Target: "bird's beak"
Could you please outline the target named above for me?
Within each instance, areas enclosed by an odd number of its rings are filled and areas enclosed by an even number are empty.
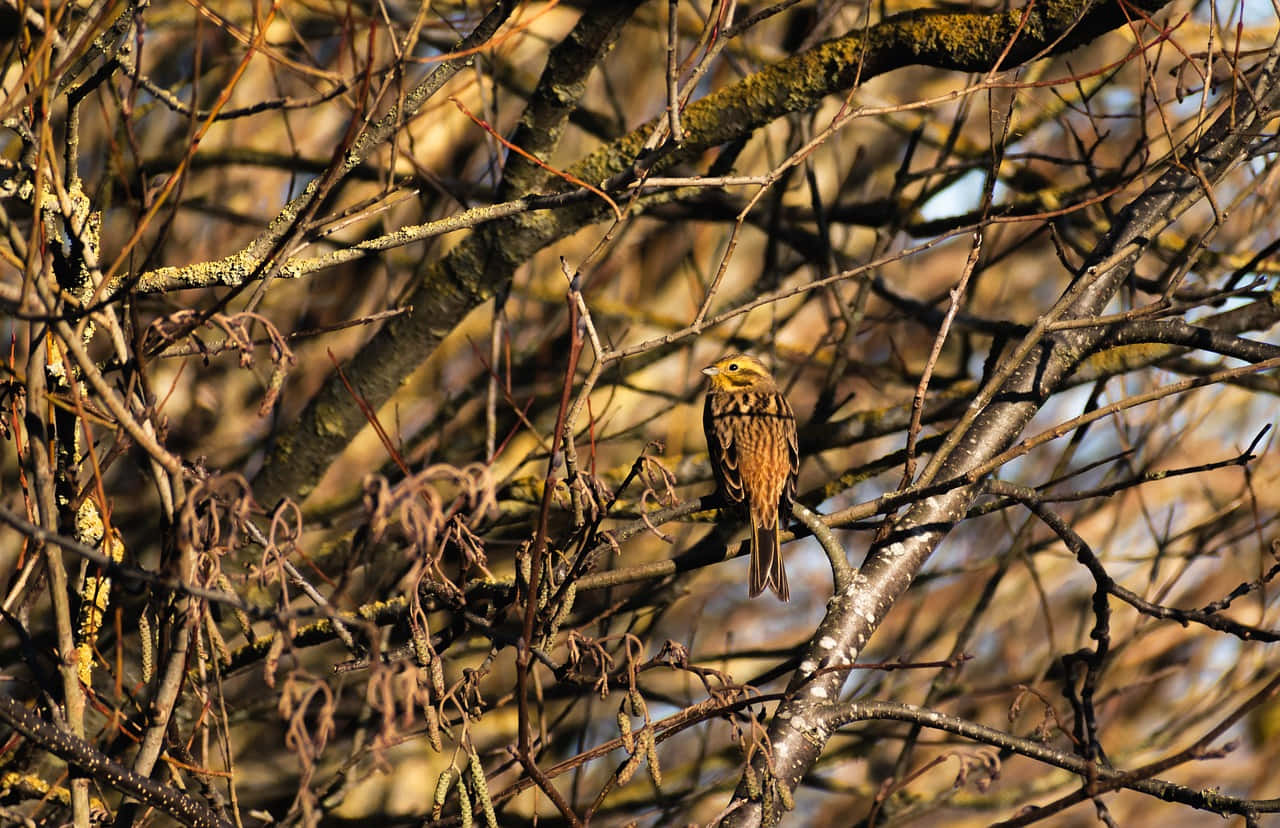
[[[720,369],[714,365],[704,367],[701,372],[708,377],[712,377],[717,375],[720,373]]]

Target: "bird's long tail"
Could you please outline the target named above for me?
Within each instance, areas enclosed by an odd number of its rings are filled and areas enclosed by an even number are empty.
[[[751,557],[749,577],[749,590],[751,598],[757,596],[767,587],[772,589],[781,601],[789,601],[789,589],[780,548],[778,518],[775,513],[771,520],[759,518],[753,511],[750,516],[751,522]]]

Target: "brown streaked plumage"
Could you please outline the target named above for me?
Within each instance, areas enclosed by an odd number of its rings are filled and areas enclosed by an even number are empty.
[[[789,590],[779,543],[779,527],[790,516],[799,464],[797,435],[794,413],[765,366],[753,357],[733,353],[702,370],[710,379],[704,409],[704,428],[713,470],[722,496],[728,503],[745,507],[750,520],[751,532],[750,596],[755,597],[769,586],[783,602],[789,600]]]

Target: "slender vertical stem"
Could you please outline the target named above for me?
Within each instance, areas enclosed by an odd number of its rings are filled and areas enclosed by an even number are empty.
[[[571,345],[553,436],[553,440],[531,555],[529,580],[525,587],[524,623],[517,656],[518,738],[518,758],[522,765],[572,825],[581,825],[581,821],[553,785],[537,767],[531,752],[532,731],[528,697],[533,643],[541,581],[544,574],[550,507],[560,468],[563,464],[562,431],[571,400],[573,383],[578,361],[583,348],[583,337],[579,327],[580,314],[577,301],[578,285],[572,284],[568,298]]]

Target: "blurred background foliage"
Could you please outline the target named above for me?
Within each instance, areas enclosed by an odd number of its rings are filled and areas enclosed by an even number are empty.
[[[802,443],[800,502],[836,520],[836,537],[855,567],[885,516],[861,507],[902,485],[913,397],[930,374],[914,451],[926,461],[996,364],[1078,279],[1077,269],[1129,203],[1168,168],[1199,163],[1185,153],[1212,120],[1246,101],[1278,36],[1276,11],[1240,1],[1044,4],[1117,15],[1115,24],[1049,33],[1049,48],[990,72],[942,66],[876,42],[887,21],[919,23],[916,46],[963,58],[987,19],[1005,5],[936,3],[949,17],[893,17],[929,3],[515,3],[220,3],[153,1],[4,6],[2,262],[7,358],[3,507],[18,518],[0,532],[5,692],[115,761],[203,803],[233,824],[453,824],[492,801],[498,825],[559,824],[592,814],[593,825],[709,824],[727,805],[780,693],[831,596],[831,567],[811,537],[786,545],[793,600],[748,599],[737,524],[715,514],[701,425],[701,366],[734,349],[762,355],[797,409]],[[1275,699],[1252,698],[1274,675],[1276,537],[1275,372],[1213,378],[1213,372],[1274,358],[1280,169],[1271,121],[1248,157],[1154,239],[1107,311],[1118,336],[1053,391],[1023,437],[1065,424],[1061,435],[999,466],[995,477],[1039,490],[1123,586],[1152,603],[1222,616],[1265,635],[1157,619],[1113,599],[1109,651],[1091,702],[1107,760],[1123,770],[1171,756],[1237,712],[1220,739],[1159,777],[1245,799],[1275,797]],[[1075,753],[1082,707],[1070,656],[1092,645],[1094,580],[1058,537],[1013,501],[987,495],[955,526],[850,671],[849,696],[919,704]],[[1079,789],[1080,776],[966,739],[874,720],[838,732],[794,798],[793,824],[988,824]],[[103,774],[69,775],[48,744],[13,733],[1,753],[4,814],[42,826],[110,818],[168,825],[174,812],[130,807]],[[755,127],[747,113],[781,91],[767,68],[855,37],[880,63]],[[1202,824],[1208,814],[1126,789],[1045,817],[1055,824]],[[501,22],[384,141],[360,145],[489,14]],[[704,147],[667,134],[669,89],[724,105],[703,112],[728,139]],[[488,232],[456,319],[414,298],[462,290],[441,269]],[[559,174],[602,150],[622,152],[607,197]],[[72,338],[88,355],[40,406],[30,366],[53,366]],[[42,542],[35,527],[123,557],[109,587],[77,553]],[[164,467],[85,376],[93,371],[183,470]],[[1071,418],[1192,377],[1204,385],[1074,425]],[[319,450],[316,475],[285,473],[330,424],[339,452]],[[538,140],[544,166],[513,182],[520,139]],[[531,628],[523,579],[538,555],[546,572]],[[1260,347],[1175,338],[1174,322]],[[530,758],[563,798],[553,803],[519,755],[525,726]],[[538,226],[572,208],[581,211],[524,253]],[[145,570],[217,593],[195,594],[145,581]],[[101,224],[100,237],[65,207],[80,199]],[[147,732],[161,741],[154,768],[137,761]],[[392,386],[364,387],[369,361],[381,363]],[[38,496],[42,445],[54,501]],[[297,219],[285,205],[324,185]],[[83,694],[80,730],[60,709]],[[347,431],[336,409],[379,426]],[[62,558],[70,603],[53,601]],[[572,457],[555,425],[571,413]],[[517,127],[530,112],[568,123]],[[106,607],[97,627],[83,615],[99,598]]]

